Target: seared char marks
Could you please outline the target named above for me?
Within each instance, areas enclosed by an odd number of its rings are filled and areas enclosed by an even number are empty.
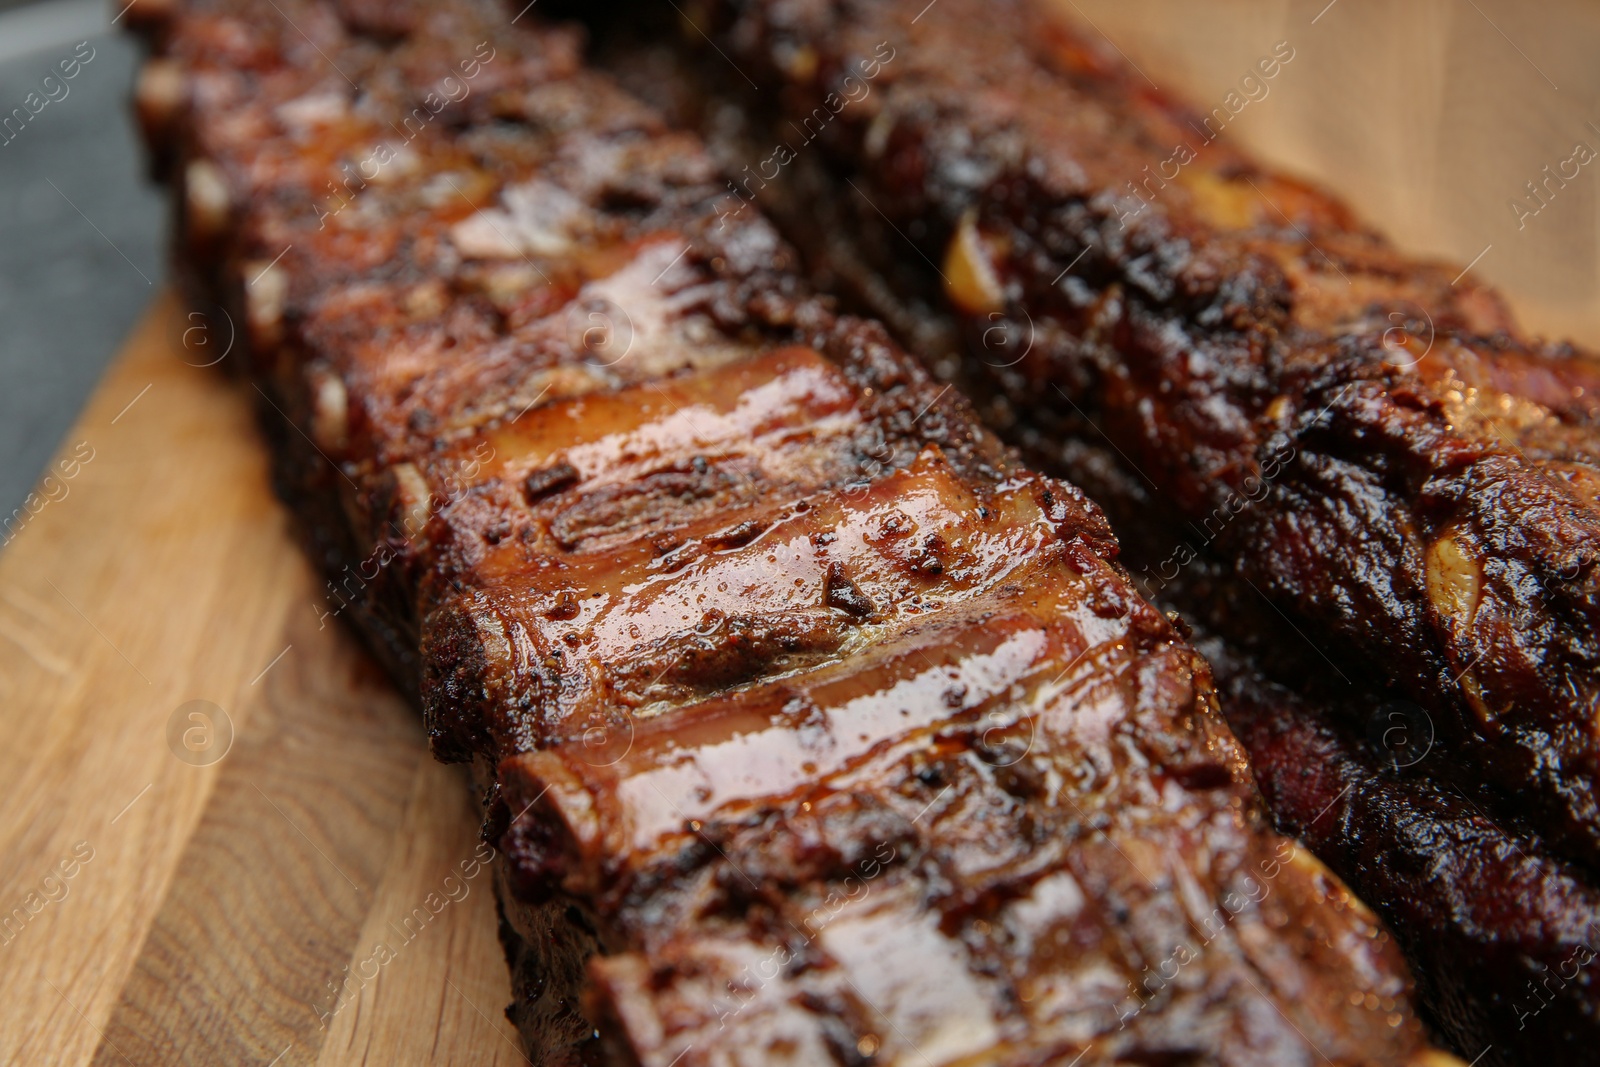
[[[1295,691],[1273,715],[1239,717],[1287,828],[1303,832],[1406,931],[1436,1014],[1466,1057],[1510,1063],[1585,1049],[1600,1033],[1600,999],[1592,982],[1561,979],[1560,1005],[1524,1027],[1510,1021],[1506,976],[1567,962],[1594,916],[1591,892],[1501,894],[1527,874],[1507,851],[1537,855],[1557,885],[1594,885],[1600,852],[1600,358],[1521,336],[1501,298],[1452,266],[1405,257],[1324,192],[1262,168],[1127,66],[1087,27],[1081,35],[1035,0],[817,3],[731,0],[708,5],[702,25],[745,77],[730,75],[693,32],[681,35],[676,73],[649,37],[595,22],[621,77],[635,56],[656,57],[652,80],[676,79],[681,112],[702,122],[736,171],[817,114],[831,114],[824,133],[755,186],[812,266],[909,338],[943,354],[1029,461],[1074,480],[1109,508],[1140,591],[1181,608],[1234,643],[1248,676],[1263,668]],[[1315,772],[1300,765],[1353,744],[1279,740],[1299,712],[1359,739],[1374,708],[1404,694],[1429,724],[1433,753],[1397,783],[1342,773],[1331,789],[1301,789]],[[1275,69],[1294,59],[1286,41],[1270,60]]]
[[[535,574],[517,561],[520,549],[506,549],[512,564],[490,562],[474,572],[473,594],[440,610],[425,629],[425,640],[442,648],[466,648],[485,676],[478,688],[522,684],[522,704],[553,738],[581,734],[566,722],[591,720],[616,703],[639,709],[703,695],[743,682],[879,645],[901,627],[926,628],[971,599],[1027,588],[1028,582],[1014,573],[1026,559],[1062,559],[1067,577],[1083,566],[1082,553],[1067,545],[1038,502],[1049,484],[1032,478],[981,496],[986,519],[977,518],[979,498],[932,448],[907,470],[872,483],[854,483],[796,498],[805,486],[792,486],[784,506],[719,511],[715,516],[669,524],[676,546],[664,555],[648,530],[608,550],[547,557]],[[424,699],[436,719],[459,713],[459,655],[436,655],[439,691],[425,688]],[[930,573],[909,537],[884,536],[885,527],[915,530],[944,544],[949,566]],[[761,534],[735,546],[725,542],[730,517],[736,527],[762,525]],[[870,614],[838,604],[840,582],[848,582],[856,599],[877,605]],[[480,661],[483,643],[505,650],[503,661]]]

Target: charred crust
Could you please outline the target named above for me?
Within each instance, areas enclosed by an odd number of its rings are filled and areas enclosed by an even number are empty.
[[[528,504],[533,505],[546,497],[577,482],[580,477],[578,470],[570,464],[563,461],[553,464],[530,473],[524,481],[524,489]]]
[[[835,561],[828,564],[824,594],[824,602],[826,606],[836,608],[857,619],[862,619],[871,615],[874,609],[872,603],[846,574],[842,566]]]

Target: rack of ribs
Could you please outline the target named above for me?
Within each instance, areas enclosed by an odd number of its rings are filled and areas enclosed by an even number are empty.
[[[1600,993],[1588,973],[1557,979],[1557,963],[1593,950],[1600,851],[1600,566],[1600,361],[1588,352],[1525,340],[1497,296],[1454,267],[1406,258],[1366,229],[1333,197],[1254,163],[1219,136],[1226,120],[1175,103],[1039,3],[730,0],[696,5],[684,48],[700,47],[687,97],[709,131],[735,129],[725,163],[737,208],[762,204],[822,275],[924,352],[951,358],[983,414],[1039,468],[1072,479],[1107,509],[1139,589],[1210,627],[1250,685],[1272,693],[1273,715],[1238,712],[1264,791],[1289,829],[1308,835],[1341,874],[1395,923],[1414,922],[1412,961],[1441,989],[1481,980],[1477,998],[1441,994],[1432,1007],[1469,1057],[1484,1047],[1476,1034],[1510,1032],[1529,1052],[1600,1035]],[[1308,830],[1298,761],[1331,746],[1336,722],[1344,763],[1394,778],[1356,797],[1342,842]],[[1414,767],[1386,769],[1362,738],[1376,707],[1401,697],[1416,704],[1432,753]],[[1504,860],[1520,847],[1550,884],[1520,897],[1471,886],[1486,871],[1523,885]],[[1521,1008],[1571,983],[1572,1021],[1523,1023]],[[1414,907],[1437,875],[1455,884],[1459,909]],[[1436,853],[1396,833],[1394,819],[1439,829]],[[1295,51],[1288,41],[1262,60],[1264,78],[1283,74]],[[1422,947],[1432,937],[1494,950],[1451,957]],[[1195,595],[1194,571],[1227,576]],[[1495,960],[1517,957],[1515,993]]]
[[[154,45],[136,92],[142,126],[175,190],[177,274],[189,300],[238,332],[237,357],[276,453],[276,476],[330,582],[319,614],[352,620],[422,712],[437,757],[469,764],[486,813],[518,1024],[532,1062],[667,1065],[1219,1062],[1234,1064],[1453,1064],[1425,1042],[1394,942],[1335,876],[1266,821],[1243,752],[1220,716],[1207,665],[1128,579],[1101,511],[1075,486],[1022,467],[879,323],[840,314],[802,282],[793,252],[758,212],[723,218],[723,184],[702,144],[583,64],[581,34],[475,0],[141,0],[128,15]]]

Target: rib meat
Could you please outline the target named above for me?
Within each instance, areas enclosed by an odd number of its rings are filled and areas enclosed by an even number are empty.
[[[881,217],[893,228],[856,246],[894,265],[873,273],[906,299],[941,288],[964,321],[969,349],[1028,443],[1077,474],[1067,437],[1102,436],[1123,454],[1140,507],[1194,524],[1205,549],[1230,563],[1338,659],[1390,680],[1430,711],[1442,736],[1506,809],[1530,821],[1578,864],[1600,867],[1600,810],[1593,787],[1600,754],[1600,501],[1600,363],[1587,353],[1519,340],[1498,298],[1447,266],[1410,261],[1355,224],[1340,203],[1206,138],[1216,124],[1165,99],[1029,3],[942,2],[927,11],[885,0],[838,3],[750,0],[720,5],[721,39],[742,71],[781,94],[784,118],[829,117],[815,141],[856,183],[860,218]],[[882,50],[893,53],[859,103],[838,107],[844,80]],[[1164,581],[1156,569],[1141,579],[1155,593]]]
[[[1219,665],[1231,723],[1250,752],[1268,801],[1280,824],[1382,905],[1383,913],[1397,931],[1418,976],[1419,994],[1459,1047],[1486,1052],[1480,1063],[1528,1063],[1543,1058],[1565,1059],[1592,1043],[1597,1026],[1597,992],[1591,966],[1600,896],[1581,870],[1553,855],[1536,838],[1504,826],[1452,787],[1392,759],[1388,765],[1342,720],[1220,657],[1209,644],[1206,650]],[[1392,730],[1410,727],[1402,712],[1392,712]]]
[[[1280,616],[1253,590],[1215,561],[1199,560],[1162,591],[1161,603],[1179,606],[1200,628],[1195,642],[1212,666],[1229,723],[1249,752],[1256,778],[1281,829],[1307,844],[1393,927],[1416,977],[1419,1002],[1464,1058],[1507,1067],[1547,1058],[1568,1059],[1600,1037],[1600,988],[1592,971],[1600,898],[1589,871],[1565,860],[1523,824],[1495,813],[1454,780],[1451,754],[1442,750],[1427,713],[1393,691],[1345,680],[1296,639],[1283,640]],[[1244,642],[1222,638],[1224,631],[1251,635]]]
[[[1492,1043],[1505,1061],[1583,1046],[1596,1035],[1600,1003],[1589,980],[1551,977],[1588,951],[1595,923],[1597,716],[1600,706],[1600,365],[1590,353],[1522,340],[1498,297],[1452,267],[1402,257],[1326,194],[1256,165],[1219,138],[1230,112],[1197,113],[1171,101],[1034,3],[736,0],[699,6],[679,52],[701,50],[697,60],[676,65],[652,46],[627,42],[614,66],[679,83],[679,111],[722,143],[735,213],[758,201],[802,248],[813,269],[926,353],[953,356],[989,418],[1043,468],[1066,474],[1108,508],[1139,588],[1209,627],[1229,685],[1224,706],[1257,760],[1256,773],[1284,828],[1307,839],[1400,929],[1436,1016],[1470,1058]],[[1364,736],[1378,709],[1403,696],[1417,702],[1432,754],[1399,777]],[[1264,58],[1263,77],[1294,77],[1288,41]],[[1528,1015],[1558,985],[1562,1009]]]
[[[841,315],[801,283],[793,254],[759,213],[722,217],[722,184],[701,144],[582,64],[580,34],[473,1],[198,0],[142,19],[179,94],[144,91],[145,119],[178,187],[180,275],[192,299],[227,311],[278,455],[277,474],[330,578],[322,615],[351,617],[422,709],[436,755],[471,764],[483,795],[516,999],[510,1010],[536,1063],[1011,1063],[1446,1064],[1426,1046],[1390,936],[1318,861],[1267,826],[1242,752],[1218,713],[1207,665],[1129,581],[1101,512],[1076,487],[1023,468],[876,322]]]

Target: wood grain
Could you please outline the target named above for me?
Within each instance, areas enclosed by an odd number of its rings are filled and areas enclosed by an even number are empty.
[[[0,825],[0,907],[13,916],[0,935],[0,1062],[36,1064],[306,1064],[459,1062],[524,1063],[502,1009],[510,998],[487,870],[461,878],[476,843],[476,818],[465,778],[429,758],[418,721],[340,625],[319,626],[314,582],[267,480],[265,456],[243,388],[215,370],[186,367],[173,348],[175,304],[164,296],[147,315],[61,449],[67,457],[84,441],[93,455],[0,555],[0,780],[7,817]],[[169,747],[168,722],[180,705],[199,698],[220,706],[233,728],[232,744],[212,763],[203,743],[187,763]],[[370,982],[342,984],[384,940],[395,949]],[[78,845],[92,856],[62,879]]]

